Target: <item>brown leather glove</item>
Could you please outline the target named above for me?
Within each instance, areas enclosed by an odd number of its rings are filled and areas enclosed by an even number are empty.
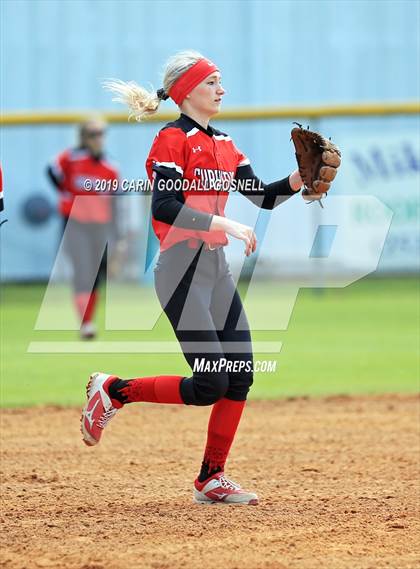
[[[302,195],[305,200],[312,201],[321,200],[326,194],[330,188],[332,182],[336,176],[337,170],[341,163],[341,153],[338,147],[318,133],[303,128],[299,125],[291,130],[291,138],[295,147],[295,153],[300,175],[305,186]]]

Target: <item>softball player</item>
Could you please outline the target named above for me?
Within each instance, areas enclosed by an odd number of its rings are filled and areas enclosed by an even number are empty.
[[[73,274],[74,302],[81,322],[80,333],[82,339],[93,339],[97,333],[93,320],[98,297],[98,285],[102,274],[105,270],[104,249],[112,233],[115,233],[116,224],[114,202],[110,197],[109,192],[99,191],[98,181],[108,182],[111,190],[114,182],[118,186],[118,172],[104,155],[104,144],[106,125],[101,119],[91,118],[82,123],[79,128],[79,147],[63,151],[47,169],[48,177],[59,192],[59,211],[63,219],[64,231],[63,244],[72,264]],[[74,199],[83,195],[83,199]],[[98,273],[98,263],[101,267]]]
[[[97,444],[107,423],[122,406],[132,402],[150,402],[207,406],[212,405],[202,466],[194,483],[194,500],[199,503],[258,504],[256,493],[246,491],[225,476],[225,465],[253,379],[253,356],[249,326],[224,253],[230,235],[244,242],[247,257],[256,250],[257,242],[253,229],[226,217],[224,211],[230,188],[234,187],[264,208],[269,209],[293,195],[300,189],[302,182],[297,170],[282,180],[266,185],[256,177],[246,156],[238,150],[229,136],[209,125],[209,119],[219,112],[224,92],[218,67],[198,53],[189,51],[177,54],[168,60],[162,89],[153,94],[133,83],[111,82],[106,86],[118,94],[119,100],[127,103],[138,120],[158,109],[160,101],[171,97],[180,109],[180,117],[163,128],[155,138],[146,163],[147,174],[153,184],[152,201],[153,228],[160,242],[160,255],[155,271],[155,287],[160,303],[170,321],[186,359],[193,371],[190,377],[176,375],[170,376],[139,377],[127,380],[103,373],[92,373],[87,388],[87,403],[82,413],[81,426],[84,441],[88,446]]]

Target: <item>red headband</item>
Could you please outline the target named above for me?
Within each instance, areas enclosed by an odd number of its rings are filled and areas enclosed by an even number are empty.
[[[202,81],[213,72],[218,70],[217,66],[209,60],[203,58],[199,60],[182,75],[173,85],[169,91],[169,96],[173,99],[176,104],[180,105],[188,94]]]

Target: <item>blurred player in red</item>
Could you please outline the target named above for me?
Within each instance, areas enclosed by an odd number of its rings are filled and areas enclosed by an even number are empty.
[[[266,185],[255,175],[248,159],[235,145],[230,136],[209,125],[209,119],[219,112],[224,92],[218,67],[196,52],[182,52],[169,59],[163,82],[163,88],[152,94],[134,83],[112,82],[108,85],[130,109],[138,120],[158,109],[160,101],[171,97],[180,108],[181,116],[160,130],[153,143],[146,165],[149,178],[153,184],[152,201],[153,228],[160,242],[160,255],[155,271],[155,287],[161,305],[170,321],[193,375],[187,377],[179,375],[144,377],[125,380],[115,375],[92,373],[87,390],[88,400],[82,415],[81,424],[84,442],[92,446],[99,442],[103,429],[119,408],[134,401],[206,406],[212,405],[203,460],[193,488],[195,503],[258,504],[256,493],[246,491],[225,476],[225,465],[253,379],[253,358],[251,337],[248,322],[224,253],[229,235],[244,242],[247,257],[256,251],[257,243],[256,236],[252,228],[226,217],[224,212],[230,189],[235,186],[239,192],[264,209],[271,209],[297,193],[303,183],[297,171],[278,181]]]
[[[63,151],[47,169],[49,178],[59,192],[59,210],[64,223],[63,246],[71,262],[73,273],[74,300],[80,322],[80,334],[82,339],[93,339],[96,334],[96,328],[93,322],[98,296],[98,286],[102,275],[106,269],[105,261],[107,244],[116,230],[117,223],[115,211],[115,200],[110,195],[118,189],[118,171],[107,158],[104,151],[106,128],[105,122],[98,118],[91,118],[79,125],[79,143],[77,147]]]

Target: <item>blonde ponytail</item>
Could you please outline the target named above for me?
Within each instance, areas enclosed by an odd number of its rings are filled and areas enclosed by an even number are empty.
[[[133,81],[127,82],[112,79],[103,82],[103,87],[108,90],[117,95],[111,100],[124,104],[128,106],[130,112],[129,119],[133,117],[140,122],[143,118],[154,114],[158,109],[161,100],[156,92],[150,91],[140,86]]]
[[[126,82],[118,80],[108,80],[103,83],[103,87],[117,95],[111,100],[127,105],[130,111],[129,118],[133,117],[140,122],[143,118],[154,114],[158,110],[161,100],[166,100],[169,96],[168,94],[173,84],[191,67],[199,60],[204,57],[199,52],[190,50],[179,52],[168,59],[163,76],[163,89],[159,89],[157,92],[149,91],[138,85],[135,81]]]

